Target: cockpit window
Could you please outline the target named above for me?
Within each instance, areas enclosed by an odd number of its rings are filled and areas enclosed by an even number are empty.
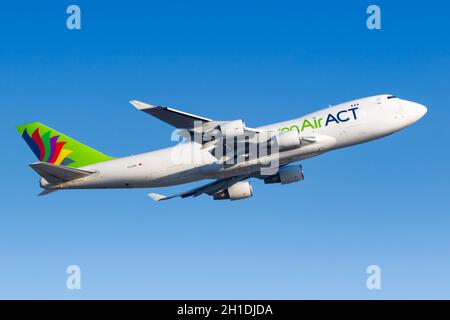
[[[387,99],[391,99],[398,98],[396,96],[392,95],[390,96],[388,96]]]

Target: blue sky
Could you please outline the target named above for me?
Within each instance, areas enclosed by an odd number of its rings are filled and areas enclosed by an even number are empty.
[[[375,1],[382,9],[382,30],[370,31],[366,27],[368,1],[305,1],[127,1],[126,6],[104,1],[79,1],[3,3],[0,13],[0,69],[2,177],[0,211],[0,298],[106,298],[191,299],[238,298],[271,299],[348,298],[374,299],[409,298],[450,298],[450,212],[449,193],[450,81],[449,4],[445,1]],[[156,203],[145,196],[150,190],[76,191],[61,192],[47,197],[38,197],[37,175],[26,165],[36,160],[15,130],[15,125],[38,120],[106,153],[118,157],[170,146],[171,127],[135,110],[127,101],[135,99],[171,106],[215,119],[244,119],[250,127],[301,116],[331,104],[379,93],[390,93],[427,105],[428,113],[418,124],[385,139],[323,155],[303,162],[306,178],[302,183],[280,186],[254,182],[254,198],[239,202],[215,201],[205,197]],[[65,288],[67,265],[78,264],[82,271],[82,290],[72,291]],[[82,30],[70,31],[66,28],[66,7],[74,3],[81,7]],[[373,263],[382,268],[381,291],[366,289],[366,268]],[[180,186],[156,192],[172,193],[192,186]]]

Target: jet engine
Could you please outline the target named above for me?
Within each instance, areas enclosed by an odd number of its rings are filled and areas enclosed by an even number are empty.
[[[233,201],[234,200],[239,200],[247,198],[252,197],[253,193],[252,187],[250,183],[248,182],[239,182],[224,190],[222,190],[214,194],[213,197],[214,200],[223,200],[228,199]]]
[[[281,167],[276,175],[273,175],[268,177],[264,179],[264,183],[267,184],[277,183],[286,184],[295,182],[303,180],[304,178],[302,167],[301,165],[289,165],[287,166]]]
[[[219,126],[223,137],[225,138],[230,137],[240,136],[244,134],[245,132],[245,123],[241,120],[235,120],[233,121],[225,122]]]
[[[301,146],[301,142],[300,135],[298,130],[289,130],[291,131],[286,131],[281,133],[276,136],[275,137],[276,141],[276,145],[279,149],[280,150],[287,150],[297,148]]]

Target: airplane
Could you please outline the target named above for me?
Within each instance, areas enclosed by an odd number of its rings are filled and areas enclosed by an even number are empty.
[[[17,129],[39,161],[29,164],[40,176],[40,187],[44,189],[39,195],[44,195],[65,189],[144,188],[156,188],[178,185],[207,179],[212,181],[196,188],[168,196],[150,192],[148,196],[156,201],[199,196],[204,194],[212,196],[214,200],[239,200],[253,197],[253,190],[249,178],[262,179],[267,184],[287,184],[304,180],[303,167],[298,162],[334,150],[382,138],[414,124],[426,114],[427,108],[423,105],[388,94],[383,94],[341,103],[295,119],[254,128],[247,127],[242,119],[229,121],[218,121],[184,112],[173,108],[148,104],[137,100],[129,101],[135,108],[173,126],[183,141],[171,147],[146,153],[119,158],[111,157],[73,139],[38,122],[21,125]],[[239,147],[239,141],[243,142],[244,147]]]

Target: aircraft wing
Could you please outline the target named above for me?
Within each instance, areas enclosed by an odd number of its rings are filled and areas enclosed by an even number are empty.
[[[129,102],[137,108],[137,109],[155,117],[177,128],[182,129],[189,129],[194,128],[194,122],[199,121],[203,124],[206,122],[211,122],[212,120],[210,119],[191,114],[175,109],[167,107],[161,106],[156,106],[135,100]]]
[[[248,178],[248,176],[238,176],[225,179],[219,179],[212,182],[208,184],[192,189],[188,191],[176,194],[170,196],[166,196],[155,193],[148,194],[149,197],[156,201],[168,200],[177,197],[185,198],[191,196],[196,197],[203,194],[213,195],[215,193],[228,188],[237,183],[243,180]]]
[[[185,129],[190,130],[194,129],[196,124],[198,125],[198,121],[203,127],[206,123],[210,123],[212,127],[213,126],[228,122],[226,121],[216,121],[211,119],[196,115],[185,112],[172,108],[163,106],[155,105],[148,104],[137,100],[133,100],[129,102],[137,109],[144,112],[165,122],[179,129]],[[245,131],[254,133],[259,131],[253,128],[245,127]]]

